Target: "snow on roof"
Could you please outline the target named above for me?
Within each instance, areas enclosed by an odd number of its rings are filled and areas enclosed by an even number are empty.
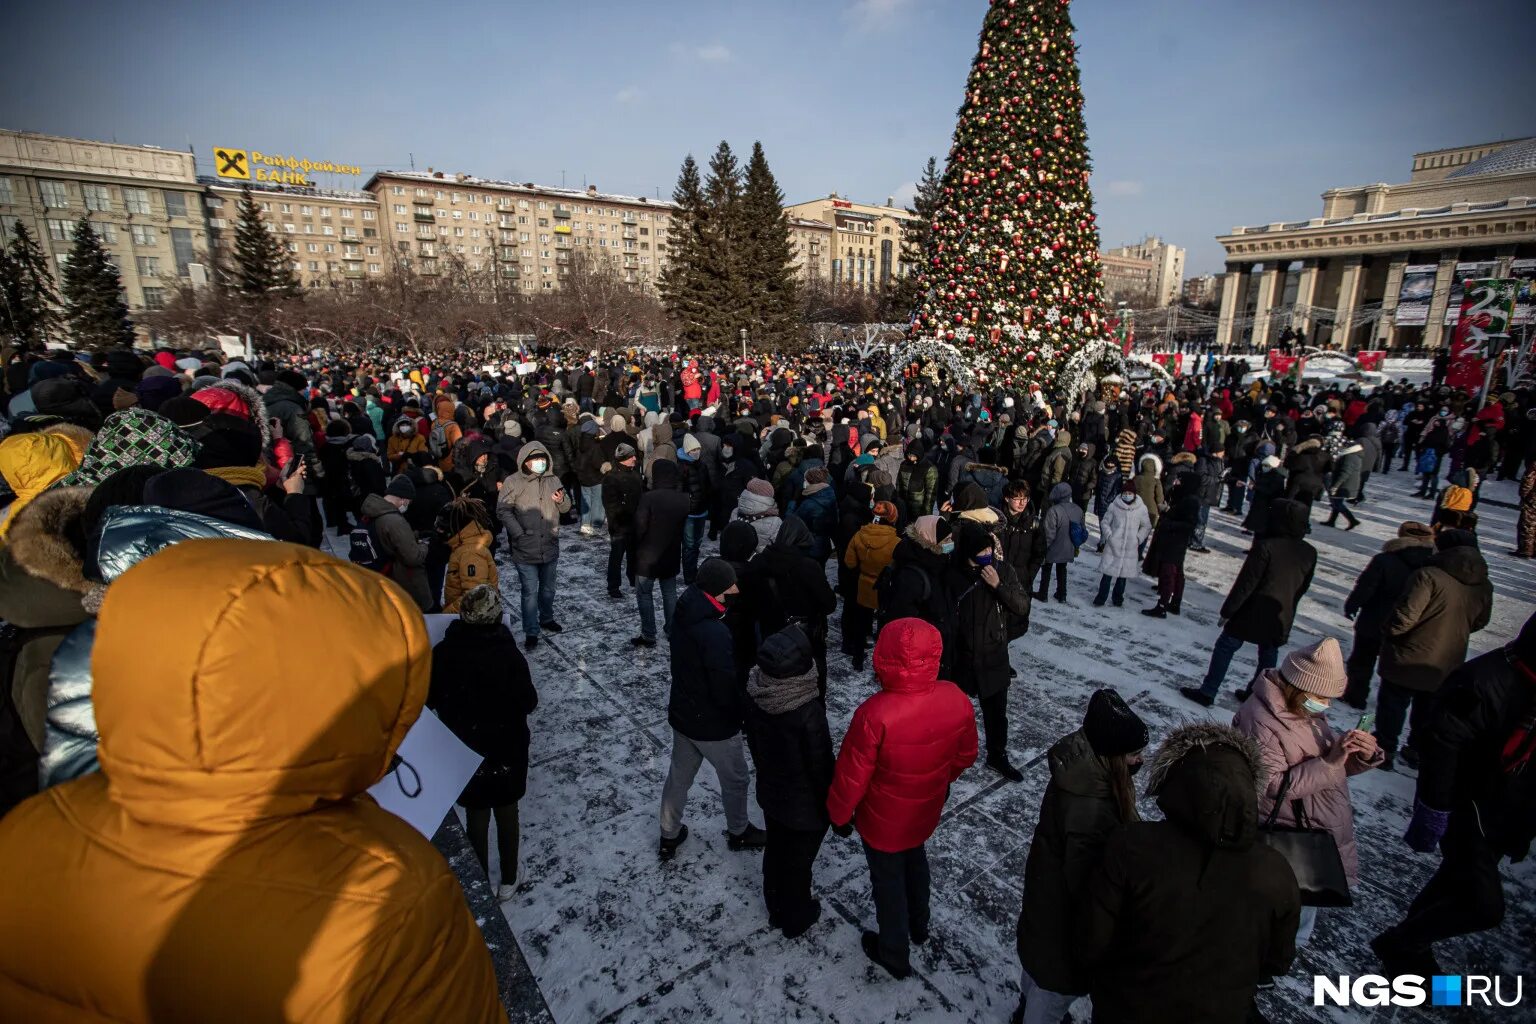
[[[671,201],[582,189],[540,185],[530,182],[520,183],[481,178],[473,175],[438,172],[399,171],[383,170],[375,173],[365,187],[372,185],[378,178],[396,178],[430,184],[435,188],[479,187],[530,195],[542,195],[581,200],[652,206],[675,209],[677,205]]]

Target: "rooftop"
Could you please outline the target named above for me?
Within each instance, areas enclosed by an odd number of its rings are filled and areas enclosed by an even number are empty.
[[[521,183],[482,178],[472,175],[460,173],[381,170],[374,174],[364,186],[366,190],[381,178],[407,180],[431,185],[436,188],[451,188],[455,186],[487,188],[525,195],[553,196],[575,200],[591,200],[624,204],[643,205],[675,209],[677,204],[667,200],[598,191],[595,186],[582,189],[540,185],[532,182]]]
[[[1448,175],[1447,179],[1462,179],[1476,176],[1513,173],[1527,173],[1536,172],[1536,136],[1515,142],[1453,171]]]
[[[1359,213],[1350,216],[1333,218],[1315,218],[1303,221],[1280,222],[1257,226],[1235,226],[1227,237],[1263,233],[1334,227],[1355,224],[1371,224],[1389,221],[1422,220],[1427,218],[1501,212],[1536,207],[1536,197],[1520,197],[1477,203],[1457,203],[1435,208],[1423,209],[1408,208],[1375,214]]]

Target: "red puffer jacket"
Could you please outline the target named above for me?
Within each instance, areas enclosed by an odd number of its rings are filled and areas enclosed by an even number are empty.
[[[854,819],[860,835],[871,847],[884,852],[900,852],[923,844],[935,830],[950,786],[977,758],[978,742],[971,702],[953,683],[937,679],[942,646],[939,630],[918,618],[895,619],[879,633],[872,660],[883,690],[859,706],[842,743],[826,805],[832,822],[842,824]]]

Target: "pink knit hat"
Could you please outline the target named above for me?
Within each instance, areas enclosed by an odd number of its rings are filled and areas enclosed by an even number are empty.
[[[1315,644],[1293,650],[1285,659],[1278,671],[1281,680],[1301,691],[1320,697],[1335,699],[1342,697],[1346,689],[1347,679],[1343,657],[1338,642],[1331,637],[1326,637]]]
[[[765,479],[759,478],[753,478],[746,483],[745,490],[762,497],[774,497],[774,491],[771,483]]]

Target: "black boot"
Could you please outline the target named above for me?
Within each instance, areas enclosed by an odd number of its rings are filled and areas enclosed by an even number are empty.
[[[1142,610],[1141,614],[1152,618],[1165,619],[1168,613],[1166,605],[1160,603],[1152,608]]]

